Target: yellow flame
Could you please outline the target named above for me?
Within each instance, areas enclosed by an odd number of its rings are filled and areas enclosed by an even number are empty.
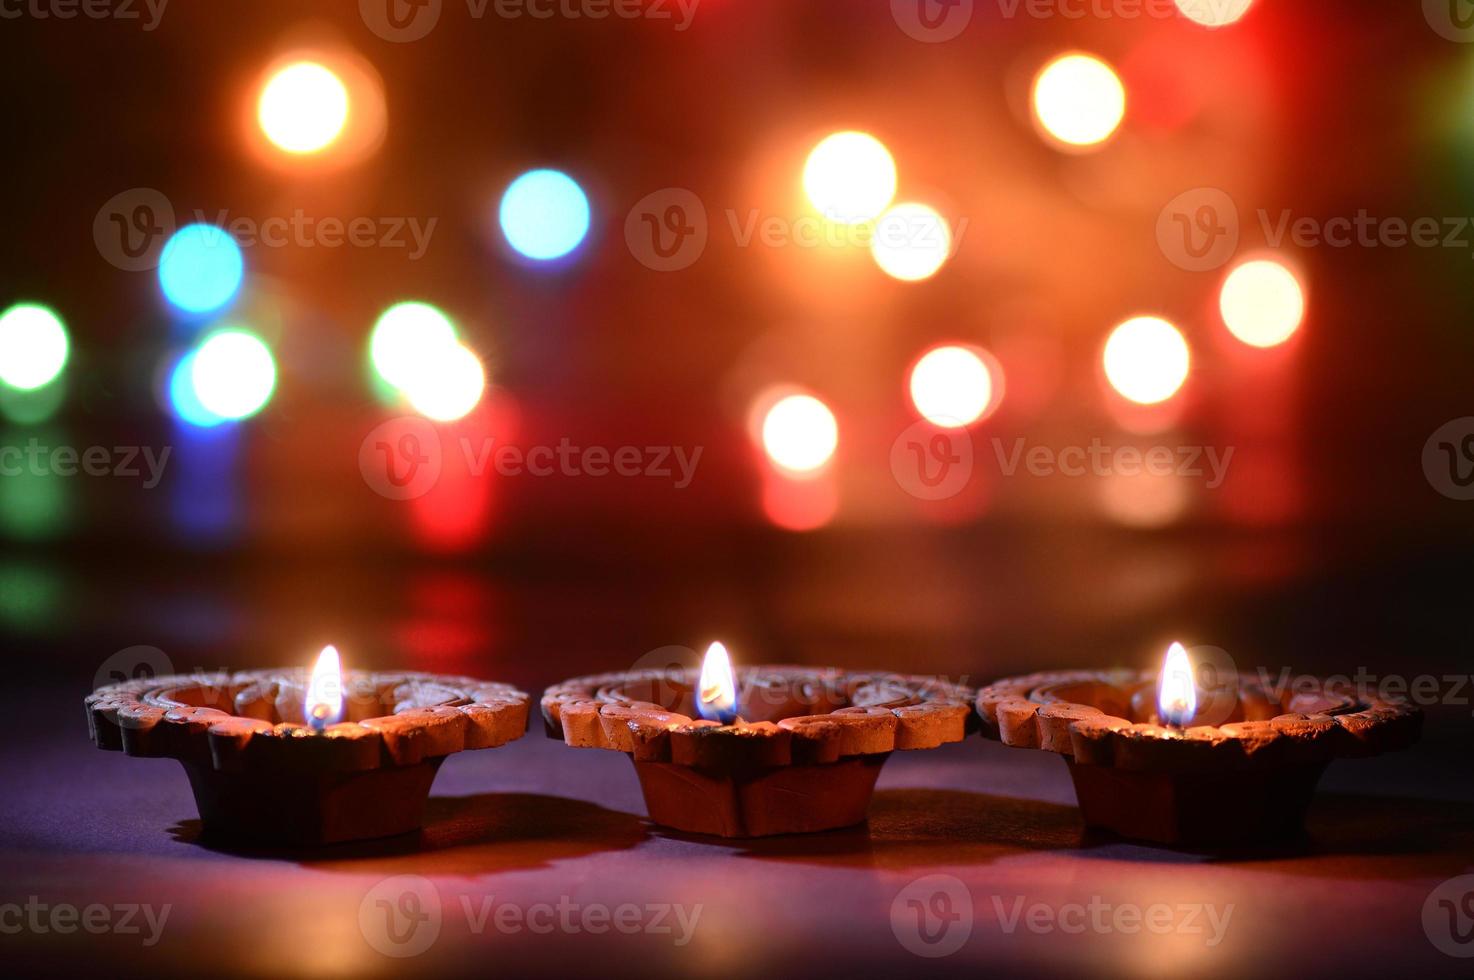
[[[699,678],[697,708],[703,718],[728,723],[736,718],[737,711],[737,699],[735,677],[727,650],[721,642],[713,642],[706,652]]]
[[[341,718],[343,707],[342,680],[339,654],[335,646],[329,645],[323,648],[313,669],[304,701],[306,718],[313,729],[320,731]]]
[[[1173,642],[1168,650],[1159,676],[1158,693],[1158,714],[1164,724],[1181,727],[1190,724],[1197,711],[1197,695],[1193,668],[1185,648],[1179,642]]]

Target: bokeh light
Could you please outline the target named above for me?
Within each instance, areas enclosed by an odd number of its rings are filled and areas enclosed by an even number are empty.
[[[909,386],[912,403],[921,416],[936,425],[948,428],[964,427],[981,419],[994,405],[994,378],[989,366],[975,349],[966,346],[949,345],[935,347],[924,354],[916,363],[911,372]]]
[[[865,132],[847,131],[832,134],[821,141],[809,154],[803,172],[803,186],[810,203],[825,218],[843,224],[854,224],[869,221],[880,215],[893,199],[897,189],[897,172],[893,157],[883,143]]]
[[[64,325],[56,313],[44,306],[32,303],[22,303],[11,306],[0,318],[0,381],[11,388],[23,391],[38,389],[54,380],[63,371],[69,355],[69,339]]]
[[[370,340],[370,358],[375,371],[386,383],[403,390],[415,378],[432,368],[444,349],[455,346],[458,342],[456,328],[446,314],[430,304],[412,301],[399,303],[386,310],[375,323]]]
[[[273,74],[263,88],[257,106],[257,121],[264,135],[280,149],[293,154],[310,154],[326,148],[338,138],[348,121],[349,97],[347,88],[338,76],[321,63],[301,61],[286,66]]]
[[[521,174],[505,191],[499,206],[499,223],[508,243],[520,254],[534,260],[545,261],[559,258],[574,250],[585,239],[590,223],[590,207],[585,193],[571,177],[557,170],[541,169]]]
[[[1160,403],[1170,398],[1181,388],[1189,373],[1190,357],[1188,345],[1179,330],[1167,321],[1154,317],[1137,317],[1122,323],[1113,330],[1105,346],[1103,358],[1105,374],[1112,387],[1125,398],[1143,405]]]
[[[1234,337],[1251,346],[1265,348],[1283,344],[1297,331],[1304,319],[1305,309],[1304,291],[1295,274],[1279,262],[1263,259],[1245,262],[1233,269],[1225,279],[1220,295],[1220,310],[1225,324]]]
[[[831,460],[838,446],[838,428],[834,413],[821,401],[809,394],[791,394],[777,401],[767,412],[763,420],[761,434],[763,447],[770,460],[781,469],[797,474],[811,473],[821,469]]]
[[[886,274],[903,281],[919,281],[929,278],[937,272],[950,256],[952,244],[951,232],[946,219],[931,207],[916,203],[901,203],[887,210],[876,223],[871,248],[873,259]]]
[[[1036,119],[1045,132],[1062,143],[1074,147],[1086,147],[1102,143],[1115,133],[1126,112],[1126,93],[1121,80],[1110,66],[1095,56],[1077,53],[1062,56],[1049,63],[1036,77],[1033,90],[1033,108]]]
[[[209,428],[225,423],[226,419],[204,407],[197,396],[194,384],[193,373],[195,351],[189,351],[176,361],[169,373],[167,383],[167,396],[170,409],[177,419],[199,428]]]
[[[1240,20],[1252,5],[1253,0],[1175,0],[1177,8],[1184,16],[1198,24],[1211,28],[1226,26]]]
[[[455,421],[469,414],[481,400],[486,386],[485,370],[479,358],[462,343],[427,348],[428,358],[419,365],[402,390],[414,410],[430,419],[443,422]]]
[[[167,242],[161,255],[158,271],[160,285],[168,301],[180,309],[193,314],[207,313],[221,308],[235,296],[243,280],[244,264],[241,249],[228,232],[213,225],[198,223],[179,229]]]
[[[192,354],[189,374],[195,397],[203,410],[227,420],[244,419],[257,413],[267,404],[275,388],[277,371],[271,351],[262,339],[247,330],[231,327],[212,332]]]

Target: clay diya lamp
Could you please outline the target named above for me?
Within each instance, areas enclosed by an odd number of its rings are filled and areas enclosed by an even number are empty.
[[[880,769],[892,751],[928,749],[962,740],[974,726],[971,690],[935,678],[852,673],[833,668],[765,666],[733,670],[723,645],[713,643],[701,669],[642,670],[577,678],[549,688],[541,701],[548,734],[578,748],[597,748],[624,752],[633,762],[652,822],[686,832],[736,838],[815,832],[863,823]]]
[[[527,730],[528,696],[510,686],[465,678],[412,673],[340,672],[337,651],[328,646],[305,684],[300,672],[276,670],[147,678],[101,687],[85,700],[91,738],[98,747],[143,757],[179,759],[187,773],[206,834],[273,844],[314,845],[397,835],[420,829],[430,787],[444,758],[463,749],[494,748],[520,737]]]
[[[1364,691],[1338,691],[1317,680],[1288,694],[1239,680],[1206,694],[1212,711],[1200,711],[1200,694],[1186,650],[1174,642],[1160,675],[1131,671],[1070,671],[1041,673],[999,681],[980,690],[976,703],[985,735],[1011,746],[1054,752],[1064,758],[1072,778],[1084,823],[1131,839],[1200,848],[1280,841],[1298,836],[1317,781],[1332,759],[1369,756],[1406,747],[1418,739],[1422,713],[1405,703],[1386,700]],[[1219,718],[1218,724],[1197,723],[1210,715]]]

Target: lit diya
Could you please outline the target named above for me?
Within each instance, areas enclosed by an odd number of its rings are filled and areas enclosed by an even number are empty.
[[[935,678],[846,672],[835,668],[768,666],[733,669],[724,645],[713,642],[700,669],[640,670],[576,678],[547,689],[541,703],[549,737],[560,737],[570,746],[622,751],[632,759],[652,822],[683,831],[727,837],[752,837],[820,831],[853,825],[864,821],[880,769],[893,750],[928,749],[962,740],[973,726],[972,690]]]
[[[1313,789],[1329,762],[1337,758],[1367,756],[1407,747],[1418,739],[1422,718],[1417,708],[1361,690],[1341,692],[1321,681],[1300,685],[1289,695],[1236,679],[1230,684],[1201,688],[1186,650],[1174,642],[1159,674],[1131,671],[1070,671],[1041,673],[999,681],[979,691],[977,704],[985,735],[1016,747],[1040,749],[1060,754],[1069,766],[1084,823],[1130,838],[1168,844],[1202,847],[1289,838],[1301,832]]]
[[[430,787],[444,758],[463,749],[494,748],[520,737],[527,730],[528,696],[510,686],[466,678],[413,673],[341,672],[337,650],[329,645],[322,652],[309,677],[287,669],[137,679],[100,688],[85,699],[91,738],[98,747],[137,756],[178,758],[187,772],[206,833],[273,843],[319,844],[396,835],[420,828]]]

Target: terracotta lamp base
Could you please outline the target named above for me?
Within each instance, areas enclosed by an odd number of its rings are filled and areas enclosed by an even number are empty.
[[[529,698],[510,686],[457,677],[349,672],[344,677],[346,721],[316,730],[282,716],[293,710],[295,687],[287,670],[139,679],[101,688],[85,699],[89,731],[97,747],[133,756],[178,759],[189,777],[205,835],[270,844],[308,846],[399,835],[420,829],[432,783],[447,754],[504,745],[525,733]]]
[[[400,835],[420,830],[430,789],[444,756],[401,767],[350,772],[276,774],[259,772],[222,772],[210,767],[184,762],[206,836],[288,845],[319,845]]]
[[[1290,766],[1261,771],[1199,772],[1148,772],[1079,764],[1066,756],[1083,821],[1089,826],[1105,830],[1130,839],[1182,847],[1213,847],[1289,840],[1303,833],[1304,818],[1317,783],[1326,767],[1325,763]]]
[[[849,673],[834,668],[778,667],[741,668],[736,677],[744,718],[727,725],[693,718],[695,670],[637,671],[572,679],[547,690],[541,703],[548,733],[575,748],[598,748],[624,753],[632,759],[652,822],[684,832],[734,838],[810,833],[863,823],[881,767],[894,750],[923,750],[962,740],[976,724],[969,705],[974,692],[935,678]]]
[[[865,820],[875,785],[888,753],[853,757],[826,765],[797,765],[742,774],[701,771],[672,763],[634,761],[651,821],[676,830],[733,838],[811,833],[857,825]]]

